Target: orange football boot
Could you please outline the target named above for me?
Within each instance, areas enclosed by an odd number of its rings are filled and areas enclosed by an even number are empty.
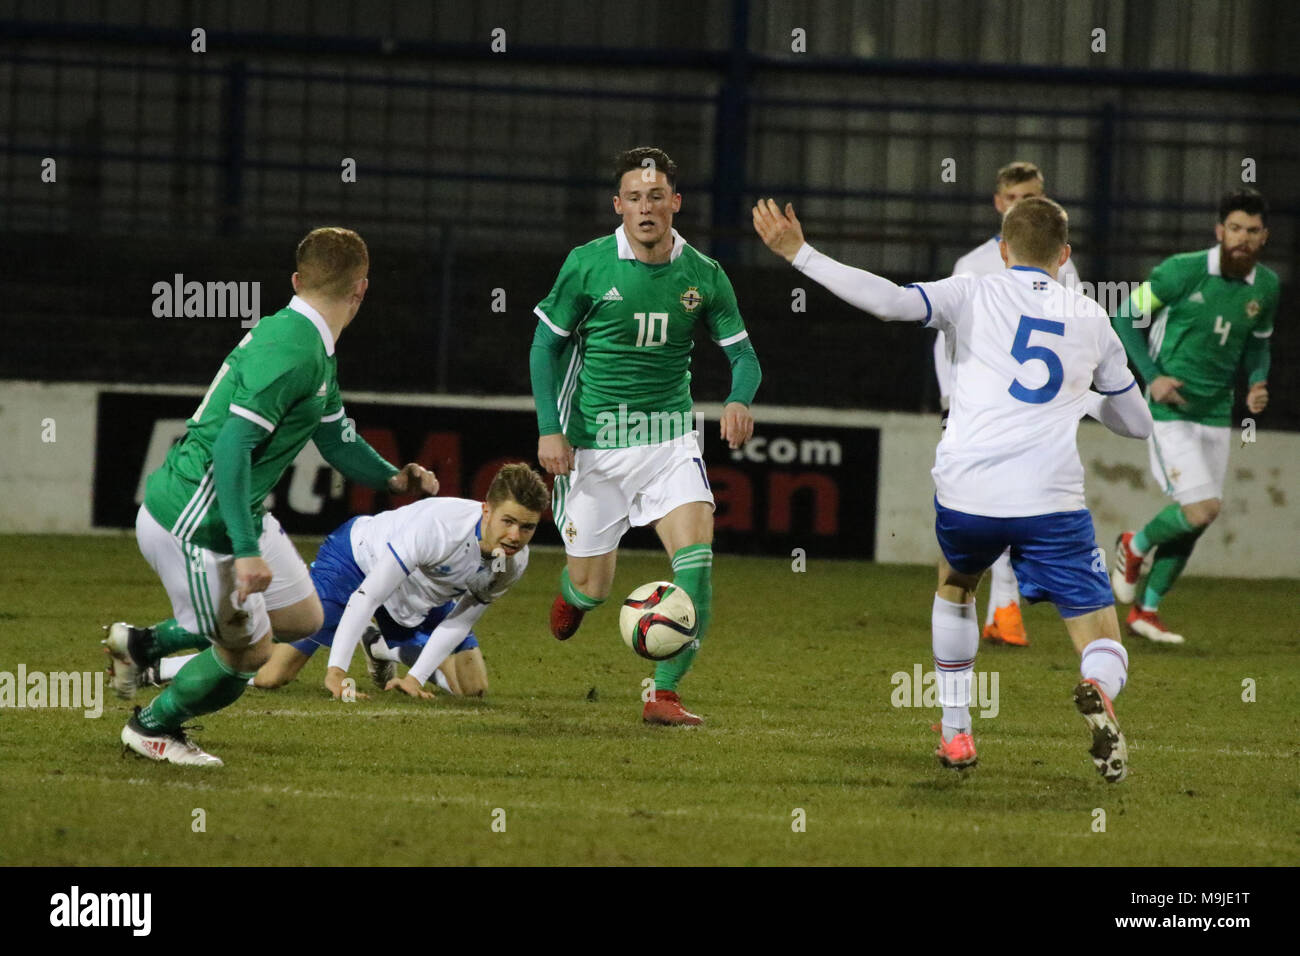
[[[1024,647],[1029,645],[1019,605],[1015,603],[1011,603],[995,610],[993,623],[986,626],[982,634],[983,639],[996,643],[1003,643],[1014,646]]]

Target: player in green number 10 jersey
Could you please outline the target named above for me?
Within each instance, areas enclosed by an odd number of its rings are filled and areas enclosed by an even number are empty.
[[[418,488],[436,494],[437,483],[432,473],[412,463],[399,472],[354,433],[344,413],[336,376],[335,343],[358,311],[368,285],[368,251],[360,236],[350,230],[328,227],[311,231],[298,246],[293,298],[285,309],[262,319],[227,357],[187,425],[186,437],[172,448],[162,466],[150,475],[135,527],[141,552],[164,583],[175,617],[154,627],[139,628],[120,622],[108,627],[114,689],[122,696],[134,694],[140,672],[164,655],[180,649],[206,648],[186,663],[169,686],[145,709],[137,711],[120,734],[124,746],[150,759],[194,766],[221,766],[221,761],[198,748],[181,729],[185,720],[230,706],[243,692],[250,677],[271,657],[269,633],[288,640],[310,636],[322,626],[323,610],[305,565],[272,515],[263,513],[262,502],[307,441],[314,441],[324,458],[351,480],[399,493]]]
[[[1156,613],[1159,604],[1183,570],[1200,535],[1219,514],[1227,466],[1234,387],[1243,367],[1250,388],[1245,402],[1252,415],[1263,411],[1268,402],[1269,338],[1272,334],[1280,292],[1277,274],[1256,262],[1268,237],[1266,201],[1257,191],[1247,188],[1225,195],[1220,204],[1215,246],[1202,251],[1176,255],[1162,262],[1112,319],[1131,361],[1145,380],[1155,426],[1149,444],[1152,471],[1160,487],[1175,500],[1138,531],[1123,532],[1117,541],[1112,581],[1117,599],[1133,605],[1127,620],[1129,631],[1163,643],[1183,643],[1183,637],[1169,630]],[[1142,599],[1135,601],[1144,557],[1153,548],[1156,552]]]
[[[730,360],[733,382],[722,414],[721,437],[736,449],[752,436],[753,420],[749,408],[762,376],[730,282],[718,263],[689,246],[671,226],[682,199],[675,189],[676,166],[662,150],[644,147],[622,153],[616,164],[614,209],[623,219],[615,233],[570,251],[550,293],[535,310],[538,320],[529,363],[539,425],[538,461],[554,476],[553,513],[567,550],[567,564],[551,613],[551,630],[561,641],[574,634],[584,614],[607,599],[613,583],[618,543],[629,526],[654,526],[672,562],[675,583],[691,596],[698,614],[698,637],[679,655],[656,665],[654,693],[643,709],[643,720],[658,724],[696,725],[702,720],[682,707],[676,691],[707,630],[711,612],[713,500],[694,423],[689,371],[695,333],[701,324]]]

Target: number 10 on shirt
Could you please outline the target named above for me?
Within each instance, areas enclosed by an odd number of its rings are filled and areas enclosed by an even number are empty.
[[[666,344],[668,313],[656,312],[636,312],[634,316],[638,324],[638,332],[636,347],[654,347]]]

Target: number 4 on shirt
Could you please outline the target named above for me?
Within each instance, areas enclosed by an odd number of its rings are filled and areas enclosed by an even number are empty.
[[[1041,361],[1047,368],[1049,377],[1045,385],[1035,389],[1029,389],[1017,379],[1012,382],[1008,391],[1016,399],[1029,404],[1043,404],[1052,400],[1059,392],[1063,384],[1064,370],[1059,356],[1045,345],[1029,345],[1030,336],[1035,330],[1054,335],[1063,336],[1065,327],[1063,322],[1031,317],[1022,315],[1010,353],[1021,364],[1034,360]]]

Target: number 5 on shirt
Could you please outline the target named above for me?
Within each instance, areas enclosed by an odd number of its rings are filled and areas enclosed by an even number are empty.
[[[1034,331],[1063,336],[1065,327],[1063,322],[1031,317],[1022,315],[1010,353],[1021,364],[1034,360],[1041,361],[1048,369],[1048,379],[1045,385],[1035,389],[1029,389],[1017,379],[1012,382],[1008,391],[1016,399],[1029,404],[1043,404],[1052,400],[1059,392],[1063,384],[1064,370],[1059,356],[1045,345],[1029,345],[1029,337]]]

